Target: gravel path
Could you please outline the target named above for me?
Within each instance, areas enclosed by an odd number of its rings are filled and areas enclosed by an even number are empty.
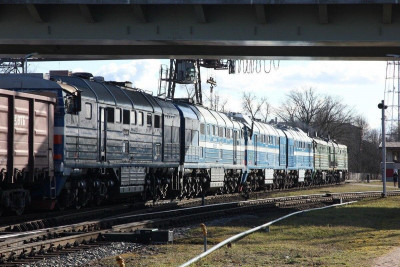
[[[372,266],[377,267],[393,267],[400,266],[400,247],[398,247],[392,250],[388,253],[374,260],[374,262]]]

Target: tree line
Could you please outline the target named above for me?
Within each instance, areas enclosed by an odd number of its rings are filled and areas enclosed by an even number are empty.
[[[380,170],[380,166],[381,156],[379,150],[379,145],[381,141],[381,136],[378,130],[370,127],[366,119],[355,110],[343,102],[341,98],[319,93],[314,88],[306,88],[308,89],[294,90],[290,91],[286,96],[283,102],[278,105],[272,106],[265,97],[259,98],[255,94],[245,92],[242,96],[242,111],[254,119],[258,119],[265,122],[276,123],[283,123],[292,127],[297,127],[308,133],[312,137],[317,136],[335,140],[340,143],[347,145],[349,158],[349,171],[354,172],[379,174]],[[227,112],[227,101],[221,101],[218,103],[212,103],[211,108],[220,111]]]

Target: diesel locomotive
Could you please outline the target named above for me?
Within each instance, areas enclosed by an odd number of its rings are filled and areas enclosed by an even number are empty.
[[[248,117],[240,113],[222,113],[185,101],[158,98],[125,82],[104,81],[103,77],[95,77],[88,73],[71,73],[67,71],[53,71],[48,74],[0,74],[0,87],[4,92],[11,91],[32,99],[27,102],[25,117],[29,131],[22,133],[17,131],[20,115],[17,107],[10,107],[3,115],[0,101],[0,137],[4,126],[11,129],[0,142],[1,171],[0,192],[0,210],[10,209],[20,214],[28,204],[49,209],[71,207],[79,208],[89,204],[99,204],[105,201],[124,199],[129,201],[174,198],[188,198],[210,193],[225,193],[244,192],[339,182],[344,181],[347,171],[347,147],[332,140],[310,137],[300,129],[268,124]],[[16,141],[24,137],[29,148],[24,163],[12,164],[20,159]],[[37,118],[41,113],[46,118],[47,126]],[[44,102],[42,109],[37,111],[35,104]],[[8,111],[8,120],[1,118]],[[7,143],[9,149],[1,150]]]

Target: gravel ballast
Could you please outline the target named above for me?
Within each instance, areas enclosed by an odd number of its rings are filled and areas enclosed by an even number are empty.
[[[105,245],[101,245],[101,246],[88,249],[89,250],[75,252],[61,255],[54,257],[49,258],[29,264],[21,265],[28,267],[42,267],[65,266],[96,266],[90,263],[107,257],[116,256],[124,253],[142,250],[146,250],[148,246],[142,245],[143,244],[120,242],[116,242]]]

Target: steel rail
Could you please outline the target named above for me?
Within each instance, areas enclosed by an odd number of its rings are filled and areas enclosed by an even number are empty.
[[[181,267],[185,267],[190,265],[205,257],[213,252],[226,245],[235,241],[237,241],[255,232],[265,228],[275,223],[295,215],[303,213],[312,211],[325,209],[335,207],[346,205],[357,202],[358,201],[353,201],[349,202],[330,205],[328,206],[315,208],[304,210],[299,211],[291,213],[274,220],[264,224],[248,230],[231,237],[219,243],[210,249],[195,257],[180,266]]]

